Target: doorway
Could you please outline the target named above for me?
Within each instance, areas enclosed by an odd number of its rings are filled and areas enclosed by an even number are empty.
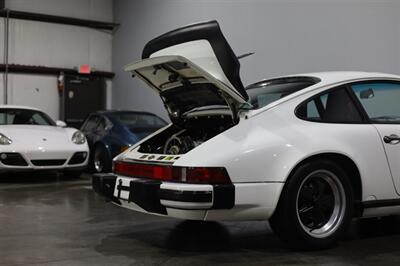
[[[64,83],[64,88],[61,99],[61,118],[71,127],[79,128],[87,116],[92,112],[105,109],[106,105],[106,83],[104,78],[85,76],[66,75]]]

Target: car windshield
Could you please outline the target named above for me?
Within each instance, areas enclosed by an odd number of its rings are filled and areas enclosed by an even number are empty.
[[[113,113],[109,114],[110,117],[120,123],[130,128],[132,127],[139,128],[146,128],[161,127],[167,124],[165,121],[158,117],[154,115],[150,114],[131,112],[120,112],[116,113]]]
[[[55,122],[47,115],[41,111],[26,109],[11,109],[0,109],[0,125],[47,125],[55,126]]]
[[[253,84],[247,87],[246,91],[249,96],[249,100],[253,107],[253,109],[258,109],[263,107],[286,96],[310,86],[311,86],[319,82],[319,80],[315,78],[311,77],[289,77],[287,78],[282,78],[263,81]]]

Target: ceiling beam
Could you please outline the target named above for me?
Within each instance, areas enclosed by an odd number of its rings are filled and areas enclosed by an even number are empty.
[[[11,10],[2,8],[4,9],[0,9],[0,17],[7,17],[7,11],[9,18],[35,21],[52,23],[69,25],[85,27],[97,29],[108,30],[113,30],[117,28],[120,24],[111,22],[107,22],[91,20],[81,19],[68,17],[51,15],[21,11]],[[0,6],[2,2],[4,5],[4,0],[0,0]]]
[[[101,77],[111,79],[116,75],[112,72],[102,71],[94,71],[89,74],[80,74],[76,69],[62,68],[53,67],[37,66],[26,65],[12,64],[8,64],[8,73],[34,74],[49,75],[60,75],[61,73],[74,75],[78,75],[96,77]],[[6,68],[5,64],[0,64],[0,73],[5,72]]]

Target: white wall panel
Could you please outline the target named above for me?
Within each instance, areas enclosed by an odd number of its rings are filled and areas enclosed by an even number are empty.
[[[57,87],[57,78],[54,76],[47,76],[15,74],[9,74],[9,102],[16,105],[24,105],[39,108],[49,114],[53,119],[57,120],[59,117],[59,97]]]
[[[3,73],[0,73],[0,104],[1,106],[4,102],[3,91],[4,93],[3,88],[3,77],[4,77]]]
[[[90,19],[102,21],[109,22],[113,21],[113,0],[90,0],[90,6],[89,4],[90,11],[89,15]]]
[[[98,70],[107,71],[112,71],[112,35],[106,32],[100,31],[95,31],[91,30],[88,35],[89,39],[89,52],[88,50],[89,58],[88,63],[94,68]]]
[[[112,81],[110,80],[106,80],[106,109],[108,110],[112,109]]]
[[[81,27],[29,21],[19,20],[10,20],[10,36],[9,61],[17,64],[34,65],[40,65],[54,67],[60,67],[71,68],[76,67],[82,64],[89,64],[98,70],[111,71],[112,36],[111,33]]]
[[[0,18],[0,57],[1,63],[4,63],[4,19],[2,18]]]
[[[10,19],[9,62],[17,64],[46,66],[53,67],[73,68],[83,64],[88,64],[94,69],[104,71],[112,71],[112,33],[84,27],[73,26],[24,20]],[[6,0],[6,7],[10,9],[38,13],[112,22],[113,20],[112,0]],[[9,74],[9,104],[19,104],[38,107],[48,112],[54,119],[58,119],[59,113],[59,97],[57,91],[56,76],[26,75]],[[0,57],[3,61],[3,19],[0,19]],[[109,97],[107,106],[111,107],[111,82],[107,81],[107,89]],[[1,89],[0,98],[2,104],[3,93]],[[1,76],[0,89],[3,85]]]
[[[54,67],[73,67],[83,63],[89,63],[89,29],[63,25],[57,25],[46,23],[18,20],[11,20],[10,27],[10,50],[9,61],[19,64],[32,65],[40,65]]]

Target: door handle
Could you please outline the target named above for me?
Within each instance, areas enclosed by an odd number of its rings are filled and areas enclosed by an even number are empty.
[[[399,144],[400,142],[400,137],[398,135],[392,134],[389,136],[385,136],[383,139],[385,143],[390,144]]]

